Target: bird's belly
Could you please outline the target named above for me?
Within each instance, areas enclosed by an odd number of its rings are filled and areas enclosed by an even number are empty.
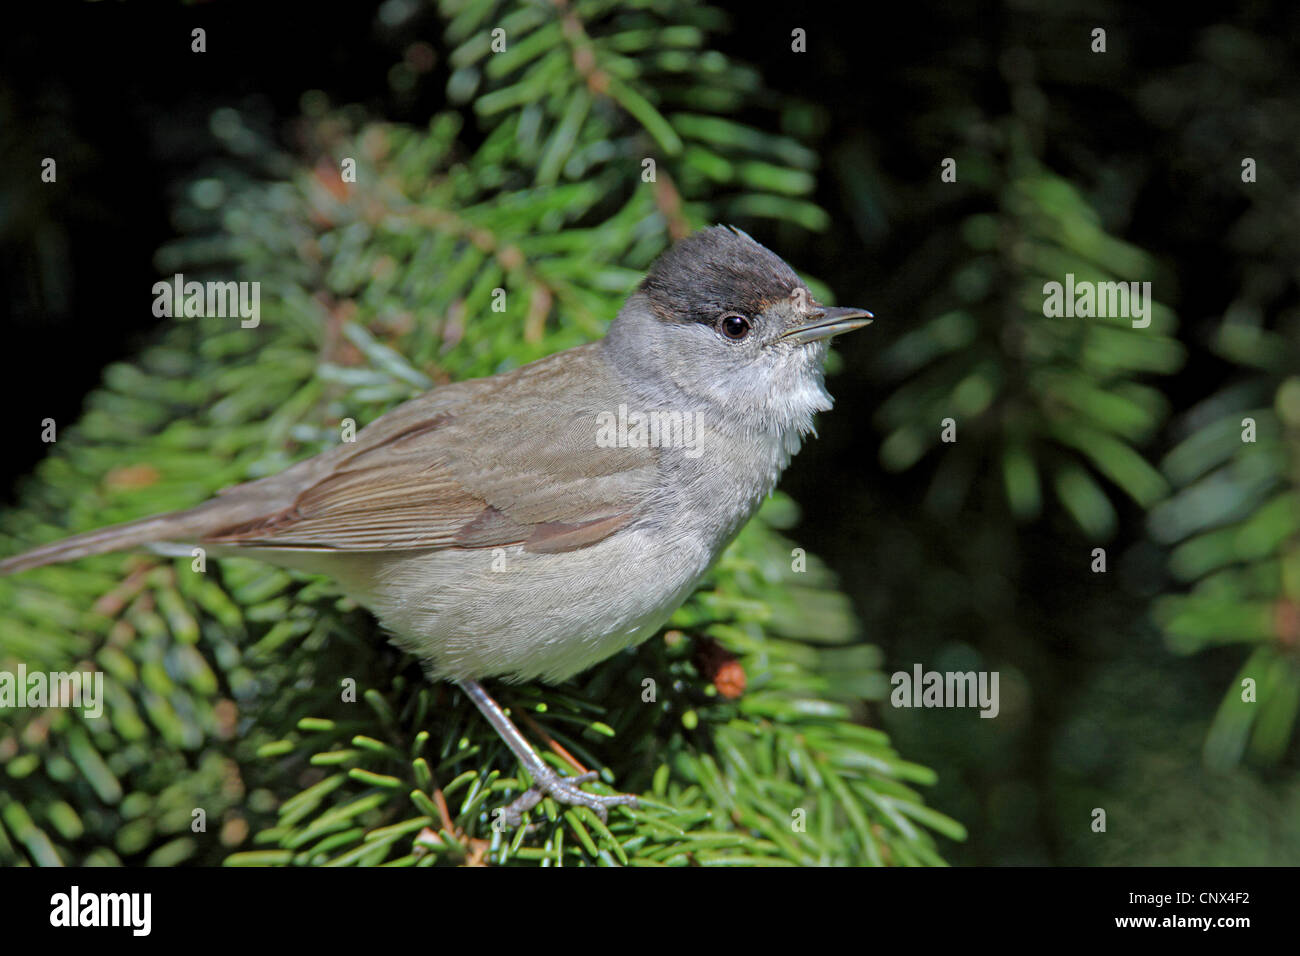
[[[442,551],[358,558],[371,564],[337,576],[345,589],[376,613],[401,646],[429,661],[440,675],[452,679],[500,676],[512,680],[561,681],[654,634],[688,595],[713,560],[713,550],[682,537],[638,530],[615,535],[582,550],[556,554],[532,554],[517,546],[494,549]]]

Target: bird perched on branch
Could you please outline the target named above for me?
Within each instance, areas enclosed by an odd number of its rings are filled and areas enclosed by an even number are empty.
[[[117,550],[170,543],[198,544],[213,554],[255,557],[286,568],[326,575],[377,616],[399,645],[423,659],[433,676],[457,682],[496,729],[533,779],[531,789],[504,810],[511,825],[545,796],[606,815],[608,807],[636,803],[632,796],[591,794],[580,787],[595,774],[565,777],[547,766],[479,682],[484,679],[561,681],[656,633],[757,509],[812,427],[814,414],[832,406],[822,380],[829,339],[872,321],[865,310],[822,306],[785,261],[737,229],[718,226],[684,238],[660,257],[614,319],[605,338],[494,376],[441,386],[384,414],[348,441],[268,478],[230,488],[198,506],[64,539],[0,561],[0,574]]]

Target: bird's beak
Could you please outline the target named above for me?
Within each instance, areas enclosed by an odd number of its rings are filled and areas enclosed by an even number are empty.
[[[849,307],[819,307],[810,322],[793,328],[782,334],[781,339],[792,341],[799,344],[805,344],[830,338],[869,325],[874,318],[873,314],[866,310]]]

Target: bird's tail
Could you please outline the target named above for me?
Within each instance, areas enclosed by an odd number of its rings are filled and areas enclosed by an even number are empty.
[[[190,509],[160,514],[70,537],[0,560],[0,577],[53,563],[138,547],[147,544],[209,542],[231,528],[274,515],[292,502],[305,484],[310,484],[316,474],[329,464],[328,453],[295,465],[276,475],[222,489],[217,495]]]
[[[162,514],[73,536],[38,547],[0,561],[0,575],[8,575],[44,565],[166,541],[196,540],[211,528],[211,520],[203,513],[208,510],[200,506],[192,510]]]

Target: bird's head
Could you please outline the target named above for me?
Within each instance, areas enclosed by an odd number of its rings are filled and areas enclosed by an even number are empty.
[[[831,337],[868,325],[873,314],[863,309],[824,306],[817,303],[803,281],[785,261],[738,229],[718,225],[685,237],[660,256],[622,310],[605,340],[613,361],[639,381],[653,381],[742,424],[746,429],[808,432],[813,413],[831,408],[823,384],[823,366]]]

